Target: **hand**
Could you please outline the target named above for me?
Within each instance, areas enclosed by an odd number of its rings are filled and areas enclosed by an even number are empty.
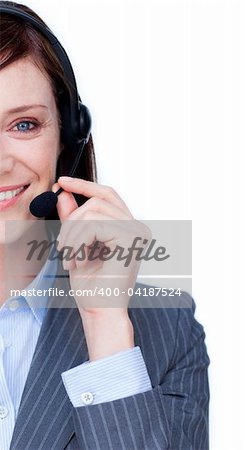
[[[65,246],[72,248],[73,258],[69,261],[64,261],[64,268],[69,270],[71,288],[74,289],[74,295],[82,319],[90,356],[90,360],[105,356],[134,346],[132,325],[129,318],[127,309],[129,300],[128,290],[134,286],[139,268],[139,261],[132,260],[128,267],[125,267],[125,260],[119,262],[115,257],[105,261],[101,258],[89,259],[91,248],[95,241],[99,242],[97,253],[106,248],[112,253],[119,245],[126,251],[131,246],[135,237],[149,240],[149,229],[139,221],[135,220],[124,202],[112,188],[85,180],[66,177],[61,177],[53,187],[53,191],[57,191],[60,186],[65,190],[58,197],[57,210],[62,224],[58,238],[58,249],[61,250]],[[84,195],[90,199],[79,208],[71,192]],[[87,290],[94,293],[97,288],[97,294],[87,297],[75,295],[78,290]],[[79,260],[78,255],[82,243],[87,258]],[[100,290],[110,288],[111,295],[99,296]]]

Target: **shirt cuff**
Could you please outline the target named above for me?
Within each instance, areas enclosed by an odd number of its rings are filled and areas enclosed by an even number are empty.
[[[63,382],[70,400],[74,407],[78,407],[92,404],[96,404],[113,401],[122,398],[138,394],[152,389],[151,383],[143,357],[141,351],[140,347],[134,347],[107,357],[91,362],[88,361],[78,366],[66,371],[61,374]]]

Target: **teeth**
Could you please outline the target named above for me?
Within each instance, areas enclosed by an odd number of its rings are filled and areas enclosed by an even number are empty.
[[[23,189],[24,191],[24,186],[21,187],[15,190],[0,192],[0,201],[2,201],[10,199],[14,197],[19,194]]]

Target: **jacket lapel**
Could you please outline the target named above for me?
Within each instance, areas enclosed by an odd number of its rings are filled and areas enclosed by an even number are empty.
[[[80,364],[88,359],[87,348],[79,312],[76,307],[75,300],[71,297],[66,297],[66,306],[68,298],[72,307],[49,308],[43,323],[23,393],[11,443],[10,450],[64,448],[74,432],[72,417],[72,407],[61,378],[61,373]],[[54,286],[67,292],[70,287],[67,277],[55,280]],[[62,302],[62,296],[59,301]]]

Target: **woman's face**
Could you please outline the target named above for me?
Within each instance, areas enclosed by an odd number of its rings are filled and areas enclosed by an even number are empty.
[[[43,192],[50,189],[55,180],[56,165],[60,149],[60,135],[58,121],[58,114],[54,97],[50,83],[43,73],[36,67],[30,58],[23,58],[0,70],[0,221],[13,220],[27,220],[34,219],[29,210],[29,204],[34,197]]]

